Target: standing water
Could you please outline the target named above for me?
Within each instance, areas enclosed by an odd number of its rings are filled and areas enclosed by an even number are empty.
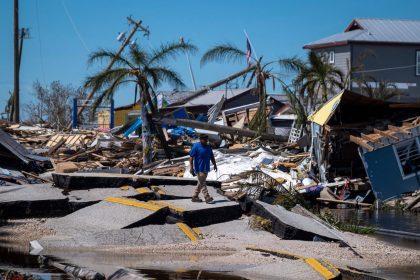
[[[412,233],[416,234],[420,234],[420,215],[394,210],[374,210],[352,209],[330,209],[342,222],[356,223],[362,226],[370,226],[378,229],[382,229]],[[376,233],[372,235],[377,239],[399,246],[410,248],[420,249],[420,239],[413,236],[395,235],[385,235],[381,233]]]

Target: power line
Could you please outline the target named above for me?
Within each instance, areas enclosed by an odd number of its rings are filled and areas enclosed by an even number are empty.
[[[42,49],[41,34],[40,27],[39,12],[39,8],[38,4],[39,0],[36,0],[36,14],[37,26],[38,36],[39,48],[40,60],[41,70],[43,77],[44,84],[46,84],[46,82],[43,58]]]
[[[354,71],[352,72],[353,74],[360,73],[377,72],[382,71],[394,70],[399,69],[403,69],[415,67],[418,65],[409,65],[407,66],[392,67],[386,68],[382,68],[366,70]]]
[[[65,12],[72,26],[74,31],[78,37],[84,47],[89,54],[91,52],[89,48],[79,32],[77,27],[74,22],[72,17],[69,12],[65,4],[65,0],[62,0],[61,2]]]

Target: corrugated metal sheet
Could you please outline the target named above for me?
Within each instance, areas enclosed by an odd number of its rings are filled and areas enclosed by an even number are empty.
[[[416,43],[420,44],[420,21],[410,20],[375,19],[356,19],[351,23],[355,22],[363,29],[356,29],[351,31],[339,33],[307,44],[303,47],[308,48],[316,47],[318,45],[332,44],[344,42],[373,42],[396,43]]]
[[[232,99],[233,98],[241,94],[250,90],[251,90],[251,88],[248,88],[244,89],[237,89],[219,90],[214,90],[210,91],[191,100],[184,104],[183,106],[191,107],[194,106],[211,106],[215,104],[220,100],[222,96],[225,96],[226,100]]]
[[[12,154],[25,163],[27,164],[31,161],[28,158],[29,152],[19,143],[15,140],[8,134],[1,129],[0,130],[0,145],[2,146]]]

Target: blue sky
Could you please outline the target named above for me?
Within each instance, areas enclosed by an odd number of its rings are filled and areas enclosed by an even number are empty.
[[[246,30],[258,55],[264,55],[266,60],[296,55],[304,57],[305,51],[301,48],[305,43],[343,31],[353,18],[361,17],[415,19],[420,19],[420,0],[356,0],[350,1],[328,0],[267,0],[263,1],[251,0],[186,0],[170,1],[156,0],[152,1],[140,0],[20,0],[20,27],[30,27],[31,38],[24,43],[21,71],[21,96],[22,104],[28,102],[33,94],[32,83],[37,80],[44,84],[59,79],[63,84],[81,85],[86,77],[98,70],[100,66],[88,67],[86,62],[89,52],[99,48],[116,49],[120,46],[115,39],[119,31],[129,31],[126,17],[130,15],[141,20],[151,31],[149,40],[138,35],[138,42],[146,47],[154,47],[164,42],[178,40],[181,35],[199,48],[199,52],[191,58],[193,68],[198,86],[213,82],[245,67],[247,63],[227,65],[210,64],[200,68],[199,59],[204,51],[217,43],[231,42],[245,49],[244,28]],[[9,93],[13,88],[13,0],[0,0],[0,112],[2,112]],[[182,76],[186,84],[191,87],[185,56],[180,56],[172,65]],[[124,88],[115,96],[116,106],[132,102],[134,91],[130,88]],[[76,27],[77,31],[73,28],[72,21]]]

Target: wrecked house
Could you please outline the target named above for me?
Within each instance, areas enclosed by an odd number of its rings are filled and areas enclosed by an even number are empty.
[[[184,102],[179,102],[181,98],[184,99],[191,94],[185,94],[181,92],[169,93],[162,93],[164,100],[168,103],[168,106],[161,109],[163,113],[176,110],[182,108],[195,117],[201,114],[204,115],[208,115],[209,110],[215,105],[219,105],[218,111],[224,116],[225,122],[229,122],[232,126],[243,117],[247,120],[252,119],[257,110],[258,104],[258,96],[254,88],[247,88],[243,89],[211,90],[203,94]],[[178,96],[178,100],[173,97]]]
[[[274,134],[279,135],[285,136],[289,136],[290,133],[295,123],[297,116],[295,112],[290,104],[288,97],[286,95],[276,94],[268,94],[268,103],[270,107],[270,113],[268,118],[271,129]]]
[[[374,129],[372,134],[363,134],[359,137],[351,136],[350,140],[359,146],[359,152],[371,183],[378,197],[382,200],[396,196],[402,193],[406,193],[413,192],[420,189],[420,117],[417,117],[412,120],[407,120],[400,126],[389,125],[387,130]]]
[[[390,129],[388,127],[401,126],[406,119],[419,116],[419,104],[414,103],[408,104],[387,102],[382,100],[373,99],[347,90],[344,90],[331,99],[309,117],[311,123],[312,137],[312,156],[314,161],[315,169],[319,175],[319,179],[323,182],[327,182],[336,177],[365,178],[367,174],[365,170],[366,164],[362,160],[359,154],[359,144],[354,141],[355,137],[365,137],[371,133],[380,131],[381,135],[390,135],[383,131]],[[380,164],[384,164],[382,171],[388,168],[384,167],[389,163],[382,160]],[[376,179],[371,182],[375,187]],[[401,191],[398,186],[393,186]],[[370,180],[370,175],[368,170]]]

